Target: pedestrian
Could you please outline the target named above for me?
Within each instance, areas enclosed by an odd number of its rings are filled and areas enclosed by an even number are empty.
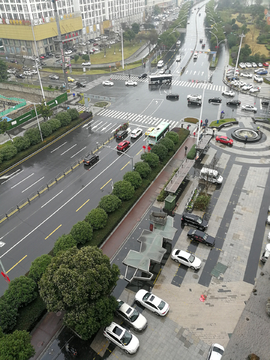
[[[129,80],[130,78],[130,73],[129,75]]]
[[[247,143],[248,137],[246,134],[245,139],[245,145]]]
[[[185,146],[185,157],[187,154],[188,147],[186,146]]]

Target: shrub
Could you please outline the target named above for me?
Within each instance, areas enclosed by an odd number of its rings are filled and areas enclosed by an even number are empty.
[[[52,129],[50,125],[51,124],[46,123],[48,122],[42,122],[40,126],[43,137],[44,138],[45,138],[51,135],[52,133]]]
[[[53,132],[55,131],[61,127],[61,123],[59,119],[55,118],[48,120],[47,123],[48,124],[50,125]]]
[[[120,199],[124,201],[132,198],[135,192],[135,190],[133,186],[132,186],[130,182],[126,181],[122,180],[124,181],[119,181],[114,184],[113,194],[117,196]]]
[[[75,246],[77,246],[77,243],[75,239],[70,234],[66,235],[64,234],[58,238],[54,244],[53,253],[55,256],[57,255],[59,251],[65,251]]]
[[[187,159],[194,159],[196,155],[196,145],[194,144],[191,148],[187,154]]]
[[[88,214],[85,219],[85,221],[89,223],[92,227],[95,230],[104,228],[106,225],[108,220],[108,216],[105,210],[101,208],[95,208],[97,209],[92,209]]]
[[[0,151],[0,165],[3,161],[3,154],[1,153],[1,149]]]
[[[28,277],[24,276],[19,276],[21,277],[16,278],[9,283],[9,288],[5,291],[4,295],[5,299],[8,303],[13,305],[14,307],[18,308],[27,304],[34,300],[37,296],[38,295],[37,291],[37,287],[35,281],[32,279]]]
[[[77,110],[75,109],[68,109],[67,112],[70,116],[71,117],[71,121],[76,120],[79,118],[79,114]]]
[[[142,179],[143,178],[147,178],[150,173],[151,173],[151,169],[149,165],[147,164],[149,163],[144,162],[140,161],[142,162],[136,162],[134,168],[135,166],[135,171],[139,173]]]
[[[107,214],[113,212],[119,208],[122,202],[116,195],[106,195],[102,197],[99,203],[99,207],[105,210]]]
[[[75,240],[77,244],[84,244],[87,242],[91,241],[91,240],[93,236],[93,230],[92,226],[88,223],[84,221],[81,221],[77,223],[72,227],[70,234]]]
[[[166,133],[165,137],[166,139],[166,137],[170,139],[175,143],[173,144],[177,144],[178,140],[178,136],[176,132],[170,131]]]
[[[123,176],[123,180],[128,181],[129,181],[134,188],[135,189],[139,188],[140,187],[142,183],[142,179],[140,175],[137,171],[130,171],[124,174],[126,175]]]
[[[159,159],[158,155],[157,155],[154,153],[148,152],[150,153],[145,153],[141,155],[141,159],[147,163],[148,163],[148,164],[151,168],[155,168],[159,163]]]
[[[44,254],[35,259],[32,263],[29,272],[28,277],[35,281],[37,283],[40,279],[45,271],[47,267],[50,263],[52,258],[52,256],[45,254]]]
[[[153,146],[151,152],[156,153],[154,154],[158,155],[159,159],[162,161],[164,160],[167,155],[168,151],[168,150],[164,145],[160,144],[157,144]]]
[[[169,152],[170,151],[174,149],[174,143],[168,136],[166,139],[166,137],[162,139],[161,139],[159,143],[160,144],[161,144],[167,148]]]
[[[207,207],[210,201],[210,196],[209,196],[206,194],[203,194],[199,195],[195,201],[194,206],[194,208],[202,211],[206,210]]]
[[[31,145],[35,145],[41,142],[41,139],[39,130],[36,126],[36,128],[31,128],[27,130],[26,131],[24,135],[25,136],[27,136],[29,138],[30,142]]]
[[[1,297],[0,300],[0,326],[4,332],[9,332],[14,329],[14,328],[16,324],[18,313],[18,309],[11,304],[3,297]]]
[[[7,146],[3,146],[0,151],[2,155],[3,159],[3,161],[12,159],[17,153],[17,148],[13,145],[5,145]]]
[[[61,124],[61,127],[69,125],[71,121],[71,116],[66,112],[61,112],[56,115],[57,119],[59,119]]]
[[[14,138],[13,145],[17,148],[17,152],[19,152],[28,149],[30,146],[30,141],[28,137],[24,136],[19,136]]]

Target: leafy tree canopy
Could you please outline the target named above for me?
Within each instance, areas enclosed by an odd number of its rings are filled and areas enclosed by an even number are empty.
[[[88,223],[84,221],[81,221],[77,223],[72,227],[70,234],[75,240],[77,244],[84,244],[87,242],[91,241],[91,240],[93,236],[93,230],[92,226]]]
[[[1,59],[0,60],[0,82],[5,81],[8,79],[7,66],[6,62]]]
[[[49,105],[46,105],[44,101],[42,103],[36,106],[36,108],[38,112],[39,113],[46,119],[48,119],[48,117],[52,116],[53,112]]]
[[[104,209],[100,208],[95,208],[97,209],[92,209],[88,214],[85,219],[85,221],[89,223],[92,227],[95,230],[103,228],[106,226],[108,218],[108,216]]]
[[[35,259],[32,263],[30,268],[28,276],[32,279],[37,283],[40,279],[45,271],[47,267],[50,263],[52,258],[52,256],[47,254],[44,254]]]
[[[31,338],[30,334],[26,331],[20,331],[16,330],[11,334],[7,334],[0,338],[0,360],[27,360],[35,354],[35,350],[31,344]]]
[[[116,195],[110,194],[112,195],[106,195],[101,198],[99,205],[99,207],[105,210],[107,214],[113,212],[119,208],[122,202],[121,201]]]
[[[132,186],[130,182],[123,180],[124,181],[119,181],[114,184],[113,194],[115,195],[123,201],[131,199],[133,196],[135,191],[133,186]]]
[[[128,181],[130,182],[132,186],[136,189],[140,187],[142,183],[142,179],[140,175],[137,171],[129,171],[124,175],[123,180]]]

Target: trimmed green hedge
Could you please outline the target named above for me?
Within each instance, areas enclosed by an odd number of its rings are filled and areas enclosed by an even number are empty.
[[[191,160],[195,158],[196,154],[196,145],[194,144],[191,148],[187,155],[187,159],[191,159]]]

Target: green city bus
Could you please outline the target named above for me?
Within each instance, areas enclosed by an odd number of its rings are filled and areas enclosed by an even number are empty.
[[[147,140],[149,145],[155,145],[160,139],[164,137],[167,132],[168,130],[169,132],[169,126],[170,124],[166,122],[162,122],[148,135]]]

